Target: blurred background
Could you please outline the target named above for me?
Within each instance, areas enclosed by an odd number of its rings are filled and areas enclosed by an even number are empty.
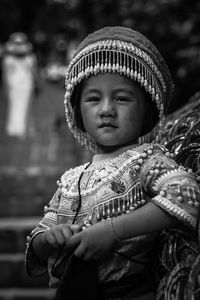
[[[48,287],[47,278],[31,280],[27,277],[24,267],[24,256],[26,237],[43,214],[43,206],[48,203],[56,189],[56,181],[64,171],[90,159],[91,154],[79,146],[74,140],[65,123],[63,102],[64,92],[64,78],[67,64],[80,41],[89,33],[104,26],[122,25],[130,27],[143,33],[157,46],[164,57],[171,71],[175,86],[174,97],[168,112],[173,112],[186,103],[191,96],[200,89],[200,2],[196,0],[67,0],[0,0],[0,300],[25,300],[53,299],[53,292]]]

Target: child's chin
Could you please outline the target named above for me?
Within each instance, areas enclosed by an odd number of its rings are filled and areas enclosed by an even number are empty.
[[[119,145],[115,142],[112,143],[111,141],[104,142],[106,141],[99,143],[100,146],[105,147],[116,147]]]

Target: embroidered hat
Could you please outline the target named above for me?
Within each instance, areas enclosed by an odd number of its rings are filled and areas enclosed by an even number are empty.
[[[101,73],[115,73],[126,76],[139,84],[150,96],[153,102],[155,102],[158,110],[159,123],[147,134],[139,138],[139,143],[145,142],[149,142],[153,140],[158,140],[161,133],[164,121],[164,116],[171,99],[173,90],[173,85],[169,70],[163,58],[157,49],[145,36],[138,32],[126,27],[114,26],[116,27],[105,27],[88,35],[81,43],[77,49],[67,69],[66,79],[65,83],[66,87],[65,99],[64,103],[65,107],[65,112],[68,125],[74,136],[78,141],[88,149],[95,151],[95,141],[90,137],[88,133],[80,129],[76,121],[74,106],[72,102],[73,94],[75,90],[79,89],[83,80],[91,75],[95,75]]]
[[[7,43],[5,45],[5,50],[7,53],[16,54],[26,54],[31,52],[32,50],[32,46],[30,42],[28,40],[27,35],[22,32],[16,32],[12,34],[11,34],[9,39]]]

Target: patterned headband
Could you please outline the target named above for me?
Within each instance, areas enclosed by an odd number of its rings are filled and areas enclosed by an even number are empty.
[[[169,104],[172,95],[173,85],[167,65],[161,55],[153,44],[144,36],[139,33],[128,28],[115,26],[117,27],[106,27],[91,34],[82,42],[76,51],[74,56],[68,67],[66,77],[66,90],[64,103],[67,122],[70,129],[77,140],[88,149],[95,151],[96,147],[95,141],[89,136],[87,132],[84,132],[77,127],[74,111],[71,101],[75,87],[78,88],[81,81],[91,75],[95,75],[101,73],[116,73],[127,77],[139,83],[151,97],[152,101],[155,101],[159,114],[159,124],[153,128],[151,132],[139,138],[139,143],[152,141],[154,139],[158,139],[162,130],[164,120],[164,116],[166,109]]]

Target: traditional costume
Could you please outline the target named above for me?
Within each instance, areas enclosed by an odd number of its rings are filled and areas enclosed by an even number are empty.
[[[26,258],[27,271],[31,276],[43,274],[47,270],[47,266],[41,264],[34,255],[31,248],[31,242],[35,235],[61,223],[75,223],[82,224],[83,229],[105,220],[116,218],[120,215],[130,213],[151,201],[165,211],[179,220],[185,226],[192,231],[196,228],[197,223],[200,195],[199,187],[192,172],[177,164],[173,159],[173,155],[165,147],[157,145],[157,141],[162,130],[164,116],[172,94],[173,86],[168,69],[161,55],[147,38],[133,30],[121,27],[106,27],[90,35],[81,43],[68,67],[66,82],[65,106],[68,125],[77,140],[95,153],[97,148],[95,141],[88,135],[77,121],[77,106],[75,95],[81,86],[81,82],[89,76],[101,73],[117,73],[137,81],[151,97],[152,101],[156,104],[159,117],[159,124],[146,134],[140,137],[137,144],[116,157],[99,161],[98,154],[95,154],[92,163],[88,163],[66,171],[58,182],[58,189],[49,204],[45,209],[45,215],[28,239],[28,244]],[[114,249],[97,262],[98,277],[103,295],[101,299],[151,299],[149,294],[152,290],[151,277],[148,272],[153,250],[158,233],[151,233],[118,242]],[[48,260],[48,268],[51,286],[57,286],[64,270],[64,265],[60,264],[65,253],[63,252],[58,259],[58,252]],[[113,233],[117,236],[113,229]]]

